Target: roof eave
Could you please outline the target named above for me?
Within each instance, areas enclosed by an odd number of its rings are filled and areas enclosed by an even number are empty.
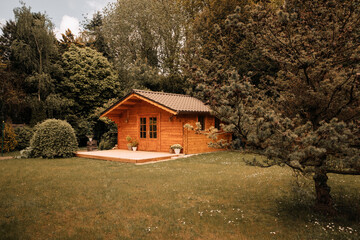
[[[130,98],[133,96],[135,96],[140,99],[149,103],[166,111],[172,114],[177,115],[178,113],[179,112],[175,110],[165,106],[164,105],[146,97],[140,94],[133,90],[131,92],[122,98],[110,107],[101,113],[100,118],[102,117],[106,117],[109,113],[125,102]]]
[[[178,115],[193,114],[200,114],[209,115],[212,113],[209,111],[178,111]]]

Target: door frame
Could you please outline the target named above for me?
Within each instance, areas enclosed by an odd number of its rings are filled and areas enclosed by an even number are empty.
[[[160,121],[160,114],[158,113],[150,113],[146,114],[138,114],[137,117],[137,136],[139,143],[139,148],[137,149],[144,151],[160,151],[161,147],[161,143],[160,138],[161,140]],[[149,123],[150,125],[150,120],[148,120],[152,117],[156,117],[157,121],[157,125],[156,123],[157,129],[157,138],[155,139],[150,139],[150,133],[149,135],[150,130]],[[146,138],[140,138],[140,118],[145,118],[147,119],[146,126]],[[153,142],[151,143],[156,144],[156,146],[155,150],[150,150],[146,149],[148,148],[147,145],[144,150],[141,146],[141,142],[145,143],[146,146],[149,141],[150,142]]]

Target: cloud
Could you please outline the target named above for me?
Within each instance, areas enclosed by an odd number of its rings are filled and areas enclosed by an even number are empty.
[[[89,1],[85,2],[90,6],[90,8],[96,11],[100,10],[106,5],[102,2],[98,2],[100,1],[91,0],[93,1]]]
[[[91,0],[86,2],[89,7],[94,11],[92,12],[100,11],[110,3],[116,2],[116,0]]]
[[[67,29],[70,29],[72,33],[76,36],[78,36],[80,32],[80,26],[79,21],[77,18],[66,15],[65,14],[62,18],[60,25],[60,28],[55,27],[55,33],[57,38],[60,39],[61,37],[61,35],[63,32],[64,34]]]

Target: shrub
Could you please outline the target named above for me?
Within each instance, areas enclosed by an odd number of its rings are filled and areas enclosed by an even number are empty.
[[[109,132],[104,133],[99,144],[99,149],[102,150],[106,150],[111,149],[116,145],[117,141],[117,134],[109,131]]]
[[[174,144],[169,148],[174,149],[182,149],[182,146],[179,144]]]
[[[16,138],[16,134],[15,134],[13,129],[11,125],[6,123],[5,125],[4,132],[4,139],[3,148],[4,152],[10,152],[14,150],[18,143],[17,142]],[[0,138],[2,137],[2,131],[0,134]],[[0,129],[2,130],[2,125]],[[0,141],[2,141],[2,139],[0,139]]]
[[[102,150],[108,150],[113,148],[114,146],[110,141],[106,140],[101,140],[103,141],[100,141],[99,145],[99,149]]]
[[[17,150],[22,150],[30,146],[30,141],[34,133],[33,129],[32,129],[28,127],[19,127],[14,129],[16,135],[16,139],[18,143],[18,144],[16,147]]]
[[[41,123],[36,126],[36,130],[30,142],[30,146],[32,149],[31,155],[34,157],[55,158],[56,157],[71,157],[77,149],[77,141],[76,136],[74,130],[69,123],[65,122],[67,121],[52,119],[48,119]]]

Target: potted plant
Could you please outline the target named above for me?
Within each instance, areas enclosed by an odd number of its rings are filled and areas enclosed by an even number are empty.
[[[174,150],[175,154],[180,154],[180,152],[182,148],[183,147],[179,144],[173,144],[170,148]]]
[[[131,152],[132,148],[132,139],[129,135],[128,137],[127,135],[126,140],[128,143],[127,144],[128,150],[130,150]]]
[[[131,144],[133,152],[134,151],[136,151],[137,150],[138,142],[136,139],[134,140],[133,140]]]

